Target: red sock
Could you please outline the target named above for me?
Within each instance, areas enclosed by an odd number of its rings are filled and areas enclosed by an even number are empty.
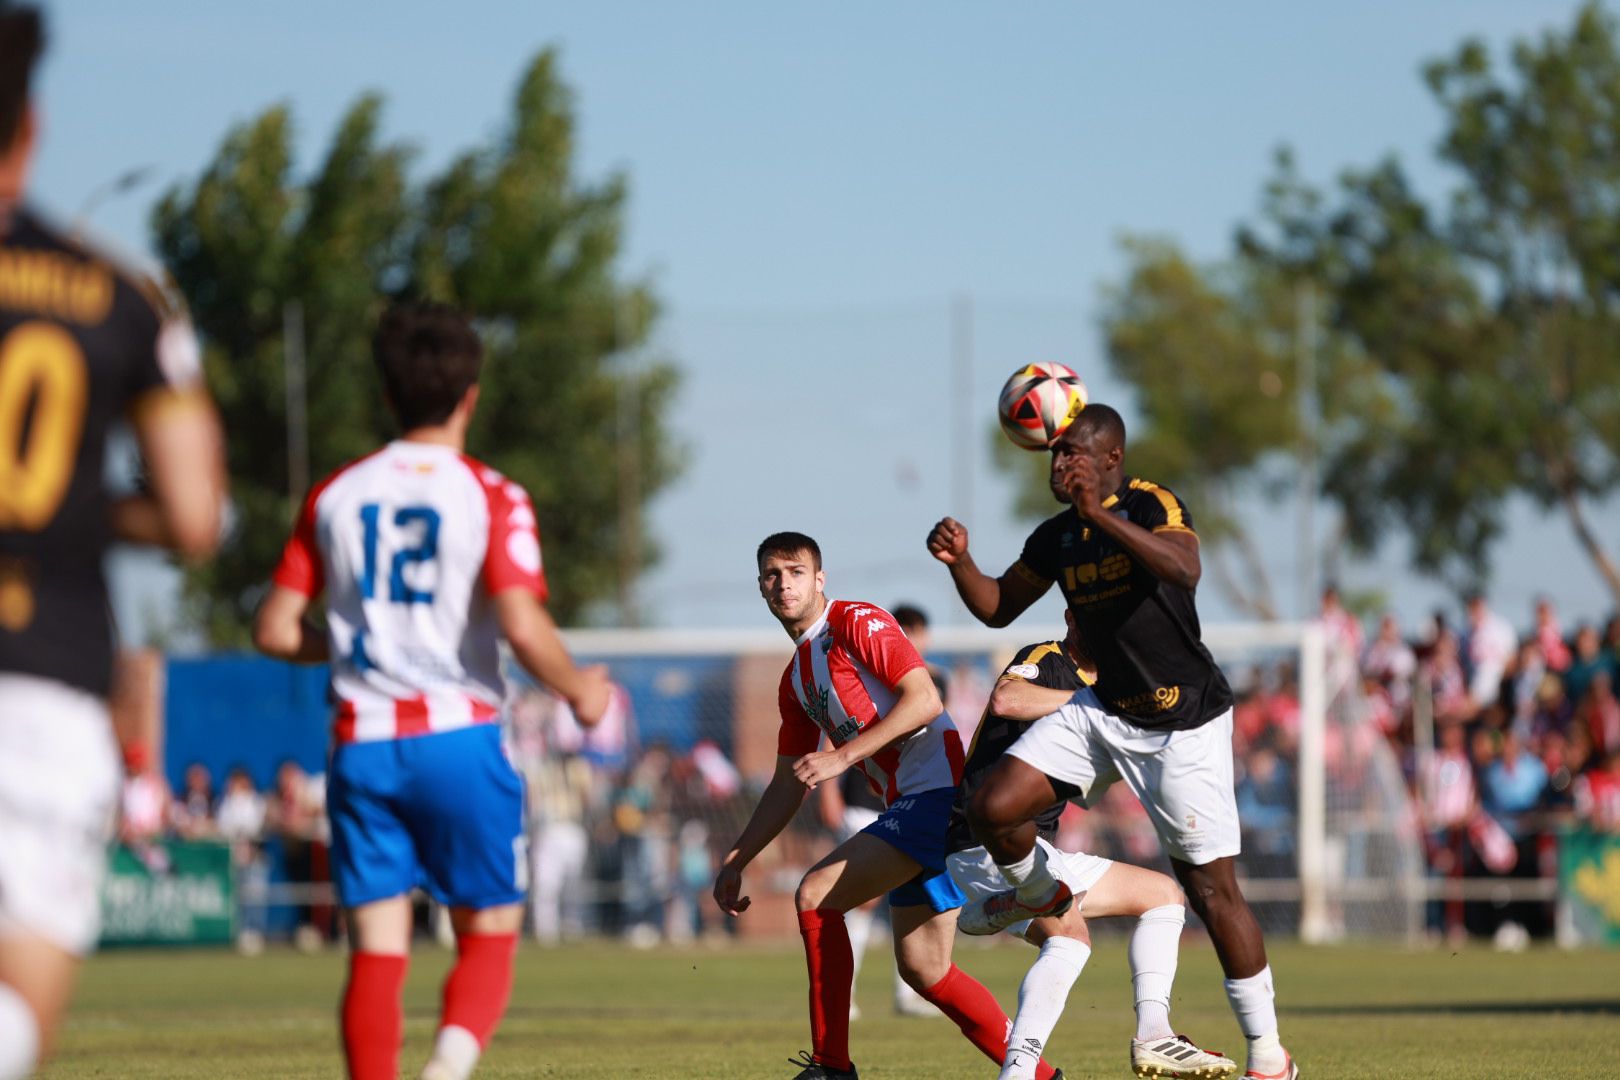
[[[504,1012],[511,993],[517,938],[516,933],[496,934],[469,934],[458,935],[458,959],[447,977],[443,990],[440,1027],[457,1026],[466,1029],[478,1039],[480,1045],[486,1048]]]
[[[409,958],[403,955],[356,952],[350,956],[350,972],[341,1007],[341,1026],[349,1077],[353,1080],[396,1080],[403,1027],[401,997]]]
[[[809,976],[809,1001],[813,1060],[840,1070],[852,1068],[848,1051],[848,1017],[854,971],[853,953],[842,911],[824,908],[799,913],[798,920],[805,946]]]
[[[1011,1022],[987,988],[953,965],[947,974],[937,983],[921,992],[923,997],[935,1005],[950,1018],[978,1049],[999,1066],[1004,1063]],[[1043,1060],[1037,1066],[1037,1080],[1050,1080],[1056,1071]]]

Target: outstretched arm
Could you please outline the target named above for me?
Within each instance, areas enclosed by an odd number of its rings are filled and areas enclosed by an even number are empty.
[[[610,683],[607,668],[601,665],[577,667],[564,642],[555,623],[537,596],[526,588],[514,587],[502,591],[495,596],[496,615],[502,632],[520,664],[534,677],[566,700],[581,725],[588,727],[600,721],[609,703]]]
[[[749,908],[751,901],[749,897],[740,895],[742,871],[771,841],[785,829],[804,800],[807,788],[795,778],[793,771],[794,757],[779,756],[775,771],[739,838],[723,859],[713,887],[715,901],[722,911],[734,916]]]
[[[993,627],[1006,627],[1045,593],[1050,584],[1038,585],[1030,582],[1010,568],[998,578],[992,578],[977,567],[968,549],[968,534],[966,528],[954,519],[947,517],[938,522],[930,533],[927,542],[930,553],[948,567],[958,592],[971,613],[982,622]]]
[[[1022,721],[1033,721],[1057,711],[1073,697],[1072,691],[1041,686],[1019,678],[1004,678],[997,683],[992,692],[989,703],[989,710],[992,715]]]

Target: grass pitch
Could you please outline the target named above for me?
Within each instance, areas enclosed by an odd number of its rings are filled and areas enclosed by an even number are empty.
[[[1270,945],[1284,1037],[1307,1078],[1505,1078],[1608,1073],[1620,1016],[1620,952],[1402,950],[1394,947],[1307,948],[1278,942]],[[795,943],[633,950],[612,943],[545,950],[523,948],[512,1007],[478,1073],[479,1078],[754,1080],[791,1077],[787,1056],[808,1045],[803,959]],[[77,1078],[289,1078],[342,1076],[334,1018],[345,969],[339,952],[314,957],[274,950],[252,960],[225,952],[133,951],[101,954],[88,964],[57,1057],[40,1076],[46,1080]],[[867,1080],[987,1080],[997,1073],[943,1018],[898,1019],[890,1007],[892,971],[885,952],[873,948],[861,973],[857,998],[865,1016],[852,1025],[852,1053]],[[1071,1077],[1130,1077],[1126,1050],[1133,1022],[1124,942],[1101,939],[1054,1035],[1048,1057]],[[1218,967],[1207,943],[1190,939],[1183,948],[1173,1019],[1178,1030],[1239,1058],[1242,1041],[1223,995]],[[412,1077],[427,1057],[449,953],[419,944],[405,995],[407,1020],[401,1075]],[[987,947],[963,941],[956,959],[1011,1008],[1032,949],[1010,945]]]

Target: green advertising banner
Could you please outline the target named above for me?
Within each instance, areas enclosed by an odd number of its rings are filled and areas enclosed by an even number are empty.
[[[1620,946],[1620,835],[1598,832],[1582,828],[1565,832],[1560,839],[1560,879],[1561,917],[1566,929],[1578,942]]]
[[[121,843],[109,849],[109,867],[102,893],[102,946],[229,944],[234,938],[235,903],[230,848],[223,843],[175,842],[154,845],[144,860]]]

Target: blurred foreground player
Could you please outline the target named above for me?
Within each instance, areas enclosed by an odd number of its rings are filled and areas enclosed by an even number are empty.
[[[1018,560],[996,579],[979,570],[969,551],[967,529],[950,517],[937,523],[926,542],[931,553],[948,568],[960,596],[973,615],[990,626],[1007,626],[1057,582],[1098,670],[1095,692],[1104,710],[1066,707],[1032,725],[989,775],[967,806],[971,827],[1014,889],[963,909],[964,932],[986,934],[1033,915],[1058,914],[1071,903],[1072,890],[1049,872],[1033,821],[1068,784],[1088,807],[1122,777],[1145,808],[1189,901],[1207,928],[1226,976],[1225,991],[1247,1041],[1247,1073],[1256,1080],[1296,1080],[1299,1071],[1278,1036],[1273,984],[1260,928],[1239,887],[1234,869],[1241,839],[1233,785],[1231,689],[1201,639],[1194,594],[1202,573],[1198,539],[1184,504],[1166,488],[1124,474],[1126,427],[1114,408],[1089,403],[1051,446],[1050,488],[1065,509],[1035,528]]]
[[[93,948],[99,929],[99,888],[120,787],[118,754],[107,712],[113,645],[101,559],[112,538],[166,546],[194,559],[216,547],[223,491],[221,440],[215,416],[201,385],[196,341],[183,321],[169,318],[159,292],[68,239],[21,204],[37,132],[29,78],[44,41],[38,12],[0,1],[0,1080],[29,1076],[50,1047],[68,1002],[80,958]],[[127,417],[144,456],[149,492],[112,502],[102,484],[108,430]]]
[[[716,902],[728,914],[739,915],[751,904],[741,891],[743,869],[790,823],[809,791],[857,767],[885,797],[885,809],[875,822],[834,849],[803,876],[795,897],[808,966],[812,1052],[796,1062],[798,1080],[853,1080],[858,1076],[849,1054],[849,1013],[853,960],[844,912],[888,892],[896,961],[902,977],[951,1019],[972,1043],[999,1065],[1006,1055],[1009,1022],[991,993],[952,963],[957,911],[964,899],[945,868],[945,835],[964,760],[960,739],[923,661],[889,612],[872,605],[827,599],[819,545],[804,533],[784,532],[765,538],[756,553],[760,594],[796,645],[779,689],[780,727],[776,770],[738,840],[723,860],[713,888]],[[1041,1061],[1038,1077],[1062,1076]],[[831,749],[817,751],[825,735]]]
[[[383,316],[372,345],[389,404],[402,430],[400,438],[329,476],[310,491],[255,621],[255,643],[269,655],[296,661],[332,661],[333,743],[328,794],[334,877],[348,920],[353,951],[340,1019],[349,1075],[357,1080],[394,1080],[402,1033],[401,999],[413,925],[408,893],[419,884],[450,911],[459,954],[444,986],[440,1027],[423,1080],[461,1080],[470,1075],[508,1004],[525,887],[523,782],[503,752],[498,718],[503,695],[498,642],[503,635],[526,670],[568,701],[582,725],[599,721],[610,696],[605,668],[576,668],[548,612],[536,519],[526,491],[463,452],[477,400],[482,346],[465,317],[441,305],[398,306]],[[324,632],[305,619],[309,606],[324,590],[327,614]]]

